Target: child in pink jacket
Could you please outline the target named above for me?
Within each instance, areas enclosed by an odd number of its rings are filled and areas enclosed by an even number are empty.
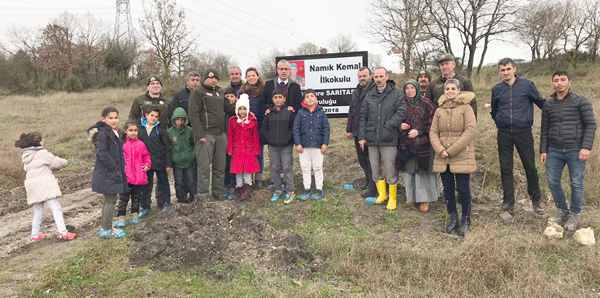
[[[123,146],[123,152],[125,163],[125,173],[127,177],[127,181],[129,186],[129,193],[124,193],[119,195],[118,218],[115,223],[115,227],[126,227],[125,217],[128,203],[131,197],[131,216],[129,223],[133,225],[139,223],[138,212],[139,212],[142,187],[148,183],[147,172],[151,166],[151,160],[150,155],[144,143],[138,139],[138,125],[134,122],[127,122],[124,127],[125,139]]]

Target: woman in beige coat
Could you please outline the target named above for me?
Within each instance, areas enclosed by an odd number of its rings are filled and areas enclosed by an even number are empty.
[[[25,185],[28,205],[33,205],[34,213],[34,217],[32,223],[32,232],[29,241],[34,242],[46,238],[47,234],[40,234],[40,226],[43,218],[44,210],[44,203],[46,203],[52,212],[58,231],[58,238],[68,240],[75,238],[76,234],[69,232],[66,227],[64,221],[61,207],[56,198],[62,195],[57,181],[52,172],[52,170],[62,169],[68,165],[66,160],[55,156],[44,148],[41,134],[37,132],[22,134],[19,140],[15,142],[15,146],[22,149],[22,159],[26,173]]]
[[[455,179],[462,204],[462,217],[460,223],[459,235],[464,236],[470,227],[471,201],[471,196],[469,182],[471,173],[476,172],[476,163],[472,141],[476,134],[476,120],[474,112],[469,104],[475,96],[473,92],[461,92],[459,87],[460,83],[457,79],[448,79],[444,85],[444,94],[439,100],[439,106],[434,115],[430,131],[430,141],[435,153],[433,168],[433,172],[441,173],[442,182],[444,187],[444,194],[451,223],[446,227],[445,232],[450,234],[453,230],[458,229],[459,225],[455,194]]]

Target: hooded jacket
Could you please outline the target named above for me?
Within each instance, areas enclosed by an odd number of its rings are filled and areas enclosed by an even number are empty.
[[[521,78],[517,76],[515,81],[511,86],[504,81],[498,83],[492,88],[491,111],[491,115],[495,122],[498,129],[509,132],[516,132],[528,130],[530,131],[533,124],[534,115],[533,102],[541,109],[542,109],[546,100],[542,97],[532,81],[525,78]]]
[[[249,114],[249,111],[246,118],[241,118],[237,115],[230,118],[228,126],[228,141],[227,154],[232,156],[231,160],[230,173],[236,174],[249,173],[255,173],[260,171],[260,166],[257,157],[261,155],[258,133],[258,124],[256,118]],[[236,110],[242,100],[240,99],[236,104]],[[247,102],[244,106],[250,111]]]
[[[447,100],[445,95],[442,95],[439,100],[440,105],[435,112],[429,134],[431,144],[435,152],[433,168],[433,172],[441,173],[446,171],[448,164],[450,167],[450,171],[455,174],[468,174],[476,172],[476,163],[474,149],[472,142],[476,135],[477,125],[473,109],[470,107],[470,103],[475,96],[473,92],[460,92],[456,99],[452,100]],[[443,151],[447,152],[450,157],[444,158],[440,157]]]
[[[213,87],[202,83],[190,93],[189,104],[189,120],[193,129],[196,140],[204,139],[206,134],[215,135],[219,135],[225,133],[225,112],[233,113],[233,107],[229,104],[229,100],[224,97],[224,93],[219,86]]]
[[[129,120],[134,121],[139,124],[142,118],[144,118],[147,111],[150,107],[157,107],[160,111],[159,121],[163,123],[164,127],[168,127],[170,119],[171,111],[171,101],[165,98],[160,93],[159,98],[151,98],[148,90],[145,93],[137,97],[134,101],[131,108],[129,116]]]
[[[274,107],[269,114],[264,117],[262,128],[261,143],[277,147],[286,147],[294,143],[293,130],[295,119],[295,113],[287,109],[287,106],[283,105],[279,111]]]
[[[329,145],[330,133],[330,128],[327,116],[322,107],[317,103],[315,107],[312,111],[302,102],[302,109],[298,111],[294,121],[293,132],[294,141],[295,145],[301,145],[306,148],[312,147],[315,148],[321,148],[322,145]]]
[[[125,135],[125,141],[123,145],[123,153],[125,164],[125,172],[128,184],[137,185],[146,185],[148,182],[147,174],[142,169],[143,166],[147,166],[151,169],[151,157],[144,143],[136,137],[133,141]]]
[[[138,127],[138,137],[145,145],[150,154],[151,160],[151,170],[165,171],[167,167],[172,167],[171,150],[169,141],[166,129],[161,126],[160,120],[156,123],[149,133],[146,128],[147,119],[143,117],[142,124]]]
[[[56,198],[62,195],[57,179],[53,175],[52,170],[62,169],[68,165],[66,160],[55,156],[42,147],[30,147],[22,149],[22,160],[26,174],[26,178],[24,183],[27,195],[27,202],[29,206],[35,203],[40,203],[50,199]]]
[[[179,107],[174,110],[172,117],[172,123],[175,123],[175,118],[183,118],[187,120],[181,128],[177,128],[175,125],[167,130],[168,139],[170,140],[171,154],[173,167],[178,168],[187,168],[193,165],[195,161],[195,143],[192,128],[186,125],[188,120],[187,115],[184,109]]]
[[[362,103],[358,139],[367,141],[367,146],[394,146],[398,145],[398,132],[400,124],[404,121],[407,115],[407,105],[402,91],[396,88],[394,80],[388,80],[385,89],[380,94],[377,87],[374,83]]]
[[[118,194],[127,192],[128,188],[127,179],[124,168],[125,164],[123,150],[123,144],[120,137],[116,136],[109,126],[100,121],[90,128],[88,132],[94,128],[97,128],[97,132],[93,137],[96,158],[92,180],[92,191],[103,194]]]
[[[346,130],[347,133],[352,133],[356,137],[358,137],[359,131],[361,111],[361,106],[363,101],[367,94],[369,89],[375,84],[371,81],[364,89],[359,83],[352,93],[352,100],[349,109]]]

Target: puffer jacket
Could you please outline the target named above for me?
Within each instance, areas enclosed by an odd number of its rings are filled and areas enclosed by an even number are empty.
[[[62,169],[68,165],[66,160],[55,156],[41,146],[39,147],[30,147],[22,149],[22,160],[26,174],[26,178],[24,183],[27,195],[27,201],[28,205],[41,202],[61,196],[62,194],[57,180],[52,173],[52,170]]]
[[[159,120],[148,134],[146,127],[147,119],[143,117],[142,123],[138,128],[138,137],[145,145],[151,156],[152,170],[157,170],[162,171],[166,170],[166,167],[172,167],[171,149],[166,129],[163,128]]]
[[[299,111],[298,111],[294,121],[293,132],[294,141],[295,145],[301,145],[307,148],[321,148],[322,145],[329,145],[330,133],[330,126],[325,112],[321,106],[317,104],[313,111],[310,111],[306,105],[302,103],[303,108]]]
[[[358,140],[366,140],[367,146],[398,146],[398,129],[400,125],[405,119],[407,115],[407,105],[402,91],[395,87],[395,82],[392,80],[388,80],[387,85],[383,92],[379,93],[377,87],[374,83],[362,103]]]
[[[127,136],[123,145],[123,154],[125,162],[125,172],[128,184],[137,185],[145,185],[148,183],[147,174],[142,169],[143,166],[147,166],[151,169],[151,157],[144,143],[136,137],[133,141]]]
[[[441,173],[446,171],[448,164],[450,167],[450,171],[455,174],[468,174],[476,172],[476,163],[474,149],[472,142],[476,134],[477,126],[474,112],[470,105],[471,101],[475,96],[473,92],[461,92],[454,101],[449,101],[443,94],[439,100],[439,106],[434,115],[432,124],[430,130],[430,141],[435,153],[433,168],[433,172]],[[447,152],[450,157],[444,158],[440,157],[443,151]]]
[[[125,162],[123,152],[123,144],[120,137],[117,137],[109,126],[97,123],[94,127],[98,128],[98,132],[93,137],[96,158],[92,180],[92,191],[103,194],[118,194],[127,192],[128,188],[127,179],[124,168]]]
[[[262,128],[261,143],[277,147],[286,147],[294,143],[293,134],[293,127],[295,120],[295,113],[287,109],[287,106],[283,105],[279,111],[274,107],[269,114],[264,117]]]
[[[171,148],[171,155],[173,167],[182,169],[187,168],[193,165],[195,161],[195,143],[192,128],[184,124],[181,129],[174,126],[168,129],[167,132]],[[173,113],[172,122],[174,123],[176,118],[185,118],[187,124],[187,115],[184,109],[178,106]]]
[[[565,148],[592,149],[595,133],[597,126],[591,102],[585,96],[569,91],[566,97],[562,100],[558,100],[555,92],[545,104],[542,110],[542,116],[540,146],[540,153],[547,153],[549,147],[556,148]]]
[[[229,100],[224,97],[224,93],[219,86],[213,87],[202,83],[190,93],[189,104],[189,120],[193,129],[194,137],[198,140],[205,138],[205,134],[218,135],[225,133],[225,113],[235,113],[235,109],[229,104]]]
[[[491,115],[495,122],[498,129],[509,132],[530,131],[533,124],[534,116],[533,102],[541,109],[546,101],[540,94],[533,82],[525,78],[521,78],[517,76],[515,81],[511,86],[504,81],[498,83],[492,88]]]
[[[228,141],[227,154],[232,155],[231,162],[230,173],[236,174],[249,173],[255,173],[260,171],[260,166],[257,157],[261,155],[258,133],[258,124],[256,118],[249,114],[248,119],[249,123],[244,123],[244,121],[238,123],[238,117],[236,116],[230,118],[228,128]]]
[[[134,101],[131,108],[129,116],[129,120],[134,121],[139,124],[142,118],[144,118],[146,113],[149,108],[154,107],[158,108],[160,111],[159,121],[166,127],[169,126],[170,117],[171,111],[171,101],[165,98],[160,93],[159,98],[151,98],[148,91],[143,94],[137,97]]]

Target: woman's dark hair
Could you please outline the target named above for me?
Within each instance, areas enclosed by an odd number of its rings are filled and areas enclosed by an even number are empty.
[[[114,107],[107,107],[103,109],[102,112],[101,116],[103,117],[107,117],[110,113],[114,112],[118,114],[119,114],[118,110]]]
[[[138,124],[136,122],[132,121],[128,121],[124,124],[123,128],[122,141],[126,141],[127,137],[127,131],[130,126],[136,126],[137,128]]]
[[[30,133],[25,133],[21,134],[20,139],[15,142],[15,147],[24,148],[41,146],[40,142],[42,141],[42,137],[41,133],[37,132],[32,132]]]
[[[252,71],[256,73],[259,78],[256,85],[252,85],[248,82],[246,81],[241,88],[241,92],[244,93],[248,94],[255,98],[259,96],[263,91],[264,87],[264,83],[260,77],[260,76],[257,69],[253,67],[249,67],[246,71],[246,77],[248,74],[248,72]]]

